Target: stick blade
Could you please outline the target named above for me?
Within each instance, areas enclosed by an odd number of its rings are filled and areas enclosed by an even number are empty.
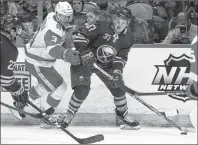
[[[77,141],[81,144],[89,144],[99,142],[103,140],[104,140],[104,136],[101,134],[97,134],[99,135],[92,136],[87,138],[81,139],[80,139]]]

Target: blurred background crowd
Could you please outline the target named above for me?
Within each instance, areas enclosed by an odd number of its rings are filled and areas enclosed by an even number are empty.
[[[117,7],[127,7],[132,11],[133,17],[131,20],[130,26],[133,32],[136,44],[168,43],[181,44],[187,44],[191,42],[185,39],[190,39],[191,35],[196,35],[193,33],[197,33],[198,5],[198,1],[177,1],[171,0],[145,1],[141,1],[121,0],[117,1],[113,0],[94,0],[90,1],[86,0],[81,1],[79,0],[67,0],[72,6],[74,10],[74,19],[73,24],[80,26],[86,22],[86,12],[92,9],[97,11],[101,21],[111,20],[111,15],[116,11]],[[24,23],[16,27],[12,27],[10,30],[10,34],[13,39],[13,42],[17,44],[26,44],[42,22],[44,20],[48,13],[53,12],[56,4],[58,3],[58,0],[41,0],[43,1],[31,0],[9,1],[5,1],[1,0],[1,14],[6,13],[10,16],[18,18]],[[173,35],[173,33],[180,33],[181,37]],[[173,41],[174,37],[178,37],[180,41]],[[176,30],[179,26],[180,31]]]

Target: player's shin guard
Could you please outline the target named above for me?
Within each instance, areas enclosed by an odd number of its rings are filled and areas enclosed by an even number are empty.
[[[88,86],[80,86],[73,88],[74,90],[74,92],[70,100],[67,112],[66,113],[59,122],[60,122],[61,125],[65,128],[67,128],[72,120],[74,116],[79,109],[81,105],[84,101],[88,95],[90,90],[90,87]]]
[[[4,88],[11,93],[12,97],[14,100],[13,105],[17,108],[23,110],[26,105],[27,107],[27,100],[29,99],[27,91],[26,91],[22,85],[15,80],[14,83],[9,86],[5,86]],[[26,116],[25,114],[12,110],[11,111],[15,116],[16,118],[21,119],[25,118]]]
[[[48,115],[49,115],[51,119],[57,122],[59,118],[59,115],[55,115],[54,113],[56,108],[60,102],[61,100],[61,98],[57,96],[56,97],[54,96],[50,93],[47,97],[46,104],[45,102],[45,107],[44,111],[45,110],[44,112]],[[41,120],[41,123],[40,128],[48,129],[50,128],[54,128],[54,126],[50,124],[48,124],[45,120]]]
[[[69,108],[63,117],[60,121],[60,124],[65,128],[67,128],[72,120],[74,116],[79,109],[84,100],[79,100],[76,96],[74,92],[69,103],[69,107],[67,108]]]
[[[114,102],[116,106],[116,110],[115,110],[117,117],[118,124],[119,124],[121,129],[137,130],[140,129],[139,122],[135,120],[134,120],[129,116],[128,111],[126,96],[125,95],[121,97],[116,97],[114,98]]]
[[[63,82],[56,90],[50,93],[49,94],[47,97],[45,106],[45,110],[44,112],[48,115],[54,120],[57,122],[59,120],[60,116],[59,114],[52,114],[56,111],[55,110],[59,104],[60,102],[61,101],[66,89],[67,89],[67,86],[65,82]],[[41,126],[39,127],[44,128],[52,128],[55,127],[45,122],[45,120],[41,120]]]
[[[67,128],[72,120],[74,116],[79,109],[84,100],[80,100],[76,98],[75,94],[74,92],[69,103],[69,106],[67,111],[61,120],[61,125],[65,128]]]
[[[32,100],[35,100],[43,96],[48,93],[49,93],[41,84],[37,84],[37,85],[31,87],[29,91],[29,95]]]

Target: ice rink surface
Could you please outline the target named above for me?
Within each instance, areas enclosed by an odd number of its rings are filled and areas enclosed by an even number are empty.
[[[197,144],[197,133],[188,133],[188,135],[180,135],[180,131],[174,128],[153,128],[143,127],[139,130],[121,130],[116,127],[81,127],[74,126],[67,128],[70,132],[79,138],[89,137],[98,134],[104,134],[104,140],[95,144]],[[38,126],[1,126],[1,144],[78,144],[76,142],[60,129],[42,129]]]

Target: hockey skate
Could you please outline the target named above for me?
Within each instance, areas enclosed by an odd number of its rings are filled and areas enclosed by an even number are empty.
[[[126,113],[125,112],[123,116],[119,115],[119,113],[116,109],[117,121],[118,119],[118,124],[120,127],[120,129],[125,130],[139,130],[140,129],[139,122],[135,120],[134,120],[129,116],[127,112]]]
[[[25,114],[19,112],[12,109],[10,109],[10,110],[15,117],[20,120],[24,119],[26,116]],[[13,106],[21,110],[25,110],[24,109],[26,105],[25,105],[20,102],[15,102],[17,101],[13,102]]]
[[[72,120],[74,116],[75,115],[70,112],[68,110],[65,115],[59,120],[59,123],[62,127],[67,128]]]
[[[13,106],[21,110],[24,110],[25,106],[27,106],[27,104],[22,102],[23,101],[19,101],[17,97],[18,96],[12,95],[13,99],[14,99]],[[26,115],[20,112],[10,109],[10,110],[17,119],[21,120],[25,118],[26,116]],[[26,90],[24,90],[24,92],[20,95],[26,99],[28,99],[28,94]]]
[[[51,120],[49,121],[53,123],[49,123],[45,118],[43,118],[41,120],[40,128],[47,129],[56,128],[56,126],[60,117],[60,115],[58,114],[53,114],[55,111],[56,110],[52,107],[48,108],[48,109],[44,111],[48,116],[49,118],[46,119]]]
[[[50,115],[49,121],[50,119],[52,121],[53,119],[53,124],[49,123],[44,119],[46,118],[41,119],[41,121],[40,128],[44,129],[48,129],[57,128],[57,126],[56,126],[60,117],[60,115],[58,114],[52,114],[54,115]]]

